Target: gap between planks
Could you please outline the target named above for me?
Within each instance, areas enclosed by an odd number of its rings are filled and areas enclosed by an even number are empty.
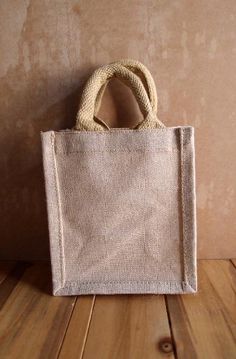
[[[236,260],[203,260],[198,262],[198,270],[199,286],[198,293],[193,295],[181,295],[173,296],[167,295],[167,300],[171,324],[178,359],[188,359],[191,352],[191,359],[199,358],[208,359],[236,358],[236,267],[235,269]]]
[[[236,270],[236,259],[232,259],[230,260],[232,264],[235,268]]]
[[[53,297],[51,294],[51,276],[49,266],[44,263],[36,264],[29,266],[17,282],[14,277],[11,270],[0,287],[0,295],[5,298],[0,314],[0,357],[13,359],[21,357],[26,358],[56,358],[72,311],[75,298],[71,297],[61,298],[63,297]],[[8,294],[10,287],[10,296]],[[11,283],[14,282],[14,287]]]
[[[170,311],[168,305],[167,295],[164,295],[165,301],[166,310],[167,314],[168,322],[170,330],[170,332],[173,348],[174,357],[177,359],[178,359],[176,347],[176,344],[173,332],[172,324],[171,319]]]
[[[150,295],[127,295],[105,296],[96,296],[96,302],[94,308],[89,330],[83,355],[83,359],[89,359],[93,357],[96,352],[96,359],[108,359],[112,358],[121,359],[133,358],[138,359],[166,358],[164,357],[174,358],[166,309],[165,305],[164,296]],[[72,347],[76,343],[76,339],[71,337],[70,342]],[[72,358],[78,357],[76,350]]]
[[[82,359],[83,357],[84,351],[88,335],[96,298],[94,294],[93,296],[84,296],[78,297],[72,314],[66,330],[58,357],[59,359],[71,357],[72,358],[77,357],[75,358]],[[78,335],[74,341],[76,333]]]

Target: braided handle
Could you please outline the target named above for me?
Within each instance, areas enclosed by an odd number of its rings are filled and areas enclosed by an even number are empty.
[[[156,91],[156,88],[154,80],[149,70],[143,64],[136,60],[130,59],[122,59],[112,63],[113,64],[120,64],[137,75],[138,76],[139,76],[143,83],[148,94],[154,113],[157,113],[158,99]],[[99,110],[101,103],[102,98],[106,88],[108,82],[106,82],[101,88],[98,94],[98,95],[95,106],[95,116],[96,116]]]
[[[154,112],[145,89],[139,77],[120,64],[114,62],[113,64],[107,65],[97,69],[88,80],[83,91],[81,99],[80,108],[77,115],[76,124],[74,129],[76,130],[99,131],[108,128],[102,122],[98,123],[94,121],[94,115],[96,102],[99,92],[104,84],[113,77],[116,77],[130,87],[135,96],[145,120],[136,126],[136,128],[152,128],[165,127],[157,118]]]

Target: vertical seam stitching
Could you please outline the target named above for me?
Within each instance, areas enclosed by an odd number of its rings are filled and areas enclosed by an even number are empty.
[[[60,201],[59,188],[58,177],[56,160],[55,155],[55,135],[53,132],[51,135],[51,143],[53,158],[54,178],[55,189],[57,200],[57,213],[58,231],[59,247],[60,255],[59,253],[60,261],[60,277],[61,287],[65,286],[64,285],[64,256],[62,244],[62,230],[61,211]]]
[[[147,209],[146,194],[146,189],[147,185],[146,181],[147,169],[147,162],[146,155],[144,152],[144,241],[143,245],[144,249],[144,253],[146,253],[146,220]],[[146,273],[146,256],[144,256],[144,276]]]
[[[186,238],[185,217],[185,205],[184,186],[184,165],[185,161],[184,154],[184,143],[183,145],[184,137],[184,129],[180,127],[180,141],[181,149],[180,147],[181,161],[181,195],[182,215],[182,231],[183,239],[182,237],[183,247],[183,290],[187,289],[186,288],[187,283],[186,268],[186,248],[185,244]]]

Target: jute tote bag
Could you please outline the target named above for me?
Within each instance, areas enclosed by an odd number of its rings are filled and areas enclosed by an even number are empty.
[[[156,114],[157,106],[156,90],[150,73],[142,64],[131,60],[124,60],[97,69],[88,80],[83,92],[75,126],[72,130],[42,132],[42,141],[50,238],[50,246],[54,295],[141,293],[195,293],[197,288],[196,269],[196,221],[195,198],[194,141],[194,131],[192,127],[165,127],[158,119]],[[143,120],[134,129],[111,129],[96,116],[106,84],[114,76],[131,88],[143,115]]]

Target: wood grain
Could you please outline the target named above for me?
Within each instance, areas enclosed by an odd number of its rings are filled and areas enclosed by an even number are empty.
[[[51,296],[51,279],[49,265],[37,264],[29,268],[21,278],[20,282],[16,285],[10,296],[5,303],[0,313],[0,357],[12,359],[25,358],[48,358],[52,359],[57,357],[73,308],[75,297],[55,297]]]
[[[25,271],[31,264],[26,262],[19,262],[14,265],[8,264],[4,264],[6,270],[2,272],[2,280],[0,288],[0,309],[2,308],[13,290],[22,276]]]
[[[201,261],[199,264],[199,291],[197,295],[175,296],[167,296],[167,302],[171,325],[176,345],[178,359],[184,358],[189,359],[202,358],[200,359],[232,358],[236,358],[236,270],[230,261]]]
[[[16,263],[15,261],[1,261],[0,264],[0,284],[2,283],[10,272],[12,270]]]
[[[232,260],[221,260],[199,261],[199,292],[195,295],[169,296],[164,296],[142,295],[87,296],[73,297],[52,297],[51,292],[51,278],[49,266],[44,263],[29,264],[25,263],[0,263],[0,267],[5,274],[0,285],[0,299],[4,297],[0,312],[0,358],[8,359],[29,358],[92,359],[144,359],[167,358],[190,359],[232,359],[236,358],[236,259]]]
[[[97,296],[96,299],[88,336],[85,346],[83,359],[92,359],[95,354],[96,359],[128,359],[132,358],[139,359],[163,358],[167,356],[173,358],[173,349],[165,306],[164,296],[140,295],[125,295],[123,296]]]
[[[78,297],[69,326],[65,336],[62,348],[59,357],[61,359],[74,358],[78,358],[78,359],[82,358],[91,320],[95,300],[95,296],[83,296]]]

